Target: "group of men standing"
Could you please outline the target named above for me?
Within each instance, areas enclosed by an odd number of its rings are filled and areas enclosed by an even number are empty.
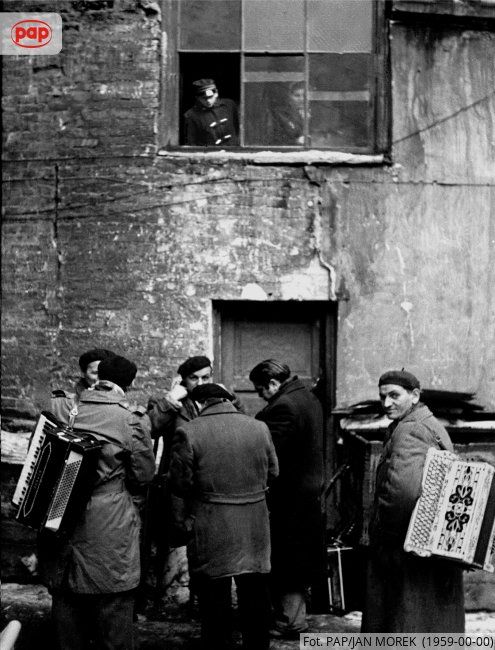
[[[82,377],[77,395],[55,390],[50,408],[59,420],[91,433],[104,442],[92,497],[72,532],[56,542],[40,534],[39,553],[41,573],[53,596],[53,616],[61,649],[88,649],[88,637],[97,648],[131,650],[134,595],[140,581],[140,507],[155,472],[166,477],[166,495],[162,511],[156,512],[187,546],[191,586],[198,598],[204,649],[226,650],[232,647],[231,582],[236,583],[240,627],[244,650],[268,650],[271,637],[296,638],[307,629],[306,590],[321,569],[320,561],[323,542],[321,494],[323,487],[323,417],[320,402],[286,364],[271,358],[256,365],[248,376],[259,396],[268,403],[254,418],[246,415],[238,398],[222,385],[213,382],[212,362],[205,356],[190,357],[178,369],[179,377],[166,394],[149,400],[148,409],[132,406],[125,397],[138,369],[131,361],[104,350],[93,350],[80,357]],[[378,386],[384,410],[392,421],[378,470],[370,556],[362,626],[362,631],[463,631],[464,623],[462,573],[447,563],[410,558],[402,549],[406,525],[421,490],[422,468],[428,447],[453,449],[446,431],[419,400],[421,387],[413,374],[394,370],[381,376]],[[155,458],[152,439],[163,441],[160,459]]]
[[[208,648],[229,648],[231,643],[230,605],[231,577],[235,577],[243,641],[245,649],[262,650],[269,648],[269,636],[298,637],[299,633],[307,629],[305,592],[314,572],[322,541],[321,510],[323,416],[319,401],[290,370],[287,365],[271,359],[258,364],[249,374],[255,389],[268,404],[254,419],[244,414],[240,401],[221,385],[212,383],[212,367],[208,357],[192,357],[179,367],[183,394],[174,387],[163,397],[149,400],[152,434],[173,441],[164,445],[160,468],[168,474],[171,492],[184,500],[172,507],[174,526],[183,528],[186,536],[189,532],[188,555],[192,584],[198,595],[204,640]]]

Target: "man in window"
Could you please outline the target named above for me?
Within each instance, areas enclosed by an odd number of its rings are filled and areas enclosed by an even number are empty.
[[[185,132],[187,145],[212,147],[238,146],[239,120],[237,106],[233,100],[219,97],[214,79],[200,79],[192,83],[196,99],[194,106],[185,113]]]
[[[272,98],[269,114],[270,124],[270,133],[269,138],[270,144],[279,145],[304,145],[304,84],[301,82],[293,82],[284,93]]]

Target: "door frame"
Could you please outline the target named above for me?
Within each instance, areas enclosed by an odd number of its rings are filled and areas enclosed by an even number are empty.
[[[253,310],[260,314],[266,306],[268,313],[276,307],[289,311],[304,309],[306,313],[310,310],[320,318],[320,366],[326,381],[322,403],[324,415],[324,438],[323,442],[324,470],[324,491],[335,471],[336,459],[336,440],[334,434],[333,419],[331,414],[336,402],[337,342],[338,303],[334,301],[314,300],[303,301],[289,300],[258,301],[252,300],[212,300],[213,326],[213,339],[214,375],[221,382],[223,377],[222,370],[222,318],[229,317],[241,316],[244,308],[246,312],[246,318],[249,318],[249,311]],[[330,514],[332,498],[327,500],[325,508],[327,516]]]

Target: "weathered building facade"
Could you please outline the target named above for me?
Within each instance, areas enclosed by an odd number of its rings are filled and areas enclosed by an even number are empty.
[[[83,350],[95,346],[111,348],[137,361],[136,399],[145,403],[149,395],[166,389],[180,362],[192,353],[214,355],[217,374],[249,398],[246,365],[285,350],[299,371],[315,379],[324,375],[328,405],[375,398],[377,378],[384,369],[405,366],[418,375],[426,387],[476,393],[479,403],[495,408],[495,8],[491,1],[403,2],[386,3],[387,56],[382,61],[388,100],[387,147],[370,155],[323,152],[196,152],[167,147],[163,136],[168,107],[166,42],[170,37],[165,2],[146,0],[98,0],[3,3],[5,11],[55,11],[63,15],[63,50],[58,56],[4,57],[4,171],[2,355],[2,407],[6,422],[35,417],[53,388],[70,385],[77,374],[77,358]],[[253,329],[271,336],[250,335]]]

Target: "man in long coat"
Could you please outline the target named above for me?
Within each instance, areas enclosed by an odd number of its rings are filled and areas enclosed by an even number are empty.
[[[279,461],[280,474],[270,490],[269,502],[272,548],[272,568],[271,587],[275,621],[271,631],[272,636],[296,637],[307,628],[305,593],[320,567],[323,540],[321,502],[321,495],[323,476],[323,418],[321,404],[312,392],[296,376],[292,376],[288,365],[269,358],[259,364],[250,372],[250,379],[258,393],[269,404],[255,416],[267,424],[271,434]]]
[[[244,650],[269,650],[269,621],[270,609],[267,578],[270,568],[270,540],[266,493],[269,479],[278,475],[278,463],[268,428],[262,423],[237,411],[231,402],[233,396],[218,384],[205,384],[193,390],[190,396],[203,407],[199,417],[178,427],[173,445],[169,473],[171,489],[185,499],[187,515],[183,526],[191,535],[188,547],[189,569],[194,578],[198,591],[204,650],[227,650],[231,648],[231,577],[236,581],[243,646]]]
[[[453,451],[453,446],[446,430],[420,400],[420,383],[413,374],[403,371],[387,371],[379,378],[379,393],[385,413],[392,421],[385,438],[383,450],[377,469],[374,507],[370,531],[370,552],[361,632],[428,632],[451,633],[464,631],[464,599],[462,569],[447,560],[418,558],[404,551],[403,546],[411,514],[421,491],[422,476],[427,451],[430,447]]]
[[[113,650],[133,650],[133,623],[134,591],[140,581],[140,517],[136,503],[141,498],[143,489],[153,479],[155,464],[147,417],[143,411],[136,411],[129,406],[124,394],[136,375],[136,365],[123,357],[113,356],[101,361],[98,368],[99,380],[92,390],[83,391],[75,414],[72,399],[60,396],[52,400],[52,411],[61,422],[68,423],[72,414],[75,418],[74,429],[91,432],[95,437],[105,443],[100,452],[97,469],[97,477],[88,503],[69,535],[58,540],[47,533],[39,535],[39,558],[42,578],[52,595],[52,614],[61,650],[82,650],[90,647],[90,639],[99,648]]]

